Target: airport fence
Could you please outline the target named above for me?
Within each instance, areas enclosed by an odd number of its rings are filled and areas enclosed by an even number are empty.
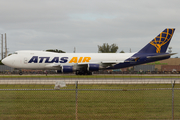
[[[100,78],[96,75],[93,79],[86,76],[76,78],[70,77],[70,79],[65,78],[65,75],[62,80],[59,77],[53,78],[47,76],[38,78],[34,76],[27,77],[29,76],[22,77],[10,76],[11,77],[3,76],[0,80],[0,119],[4,120],[5,119],[13,120],[17,119],[34,120],[50,120],[48,119],[54,120],[58,119],[63,120],[103,120],[130,119],[150,119],[180,119],[180,85],[179,76],[167,78],[161,76],[160,81],[155,78],[148,78],[148,80],[142,76],[135,78],[131,75],[129,79],[124,76],[121,78],[115,78],[118,76],[114,74],[113,78],[109,78],[108,76],[104,76],[104,78]]]

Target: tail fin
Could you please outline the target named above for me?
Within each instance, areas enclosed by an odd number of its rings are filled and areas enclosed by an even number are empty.
[[[174,28],[168,28],[166,29],[162,32],[149,43],[143,48],[137,53],[165,53],[172,37],[175,30]]]

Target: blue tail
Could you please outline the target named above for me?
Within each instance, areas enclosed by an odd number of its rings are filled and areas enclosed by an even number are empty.
[[[143,48],[137,53],[165,53],[172,37],[175,30],[174,28],[168,28],[166,29],[162,32],[149,43]]]

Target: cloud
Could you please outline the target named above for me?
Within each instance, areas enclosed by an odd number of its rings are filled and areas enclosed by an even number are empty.
[[[180,19],[179,15],[180,9],[179,7],[180,1],[176,0],[171,1],[167,0],[159,0],[157,1],[153,0],[149,1],[139,0],[118,0],[97,0],[86,1],[82,0],[51,0],[53,1],[45,0],[41,1],[29,0],[26,1],[22,0],[16,0],[16,2],[9,0],[2,0],[0,6],[0,34],[7,33],[8,45],[9,51],[12,52],[16,50],[30,49],[37,50],[56,49],[60,49],[69,52],[73,52],[75,46],[78,52],[98,52],[98,45],[102,45],[103,43],[116,44],[119,46],[119,51],[123,50],[128,53],[130,49],[134,52],[140,49],[167,27],[175,27],[176,30],[170,45],[173,47],[172,52],[178,52],[178,39],[180,31],[180,27],[179,23]]]

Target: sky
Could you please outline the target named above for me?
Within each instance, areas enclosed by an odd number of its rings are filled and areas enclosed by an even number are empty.
[[[179,49],[180,25],[180,0],[14,0],[0,0],[0,34],[7,33],[7,40],[8,52],[11,53],[18,50],[38,50],[57,49],[62,50],[68,53],[72,53],[75,47],[77,53],[98,53],[98,45],[103,45],[103,43],[107,43],[110,45],[114,43],[119,47],[118,52],[122,51],[129,52],[136,52],[138,51],[147,44],[161,32],[166,28],[176,28],[174,35],[169,46],[172,47],[172,52],[177,54],[172,57],[180,57]]]

